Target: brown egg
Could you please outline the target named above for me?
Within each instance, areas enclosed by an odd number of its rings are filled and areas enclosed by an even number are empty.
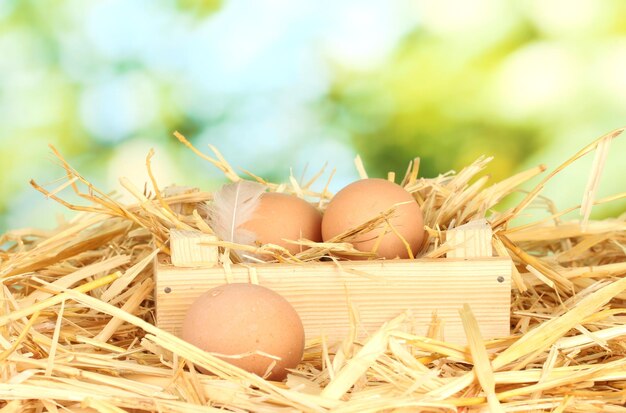
[[[272,243],[288,249],[291,254],[295,254],[307,248],[303,246],[285,242],[285,240],[297,241],[301,238],[317,242],[321,242],[321,227],[322,215],[316,208],[304,200],[293,195],[278,193],[265,193],[260,198],[259,205],[254,212],[252,218],[244,223],[241,227],[256,234],[256,242],[260,244]]]
[[[259,285],[244,283],[232,283],[216,287],[201,295],[190,307],[185,317],[182,328],[182,338],[192,344],[208,352],[226,355],[236,355],[259,351],[279,358],[267,379],[280,381],[286,377],[288,368],[295,368],[302,359],[304,347],[304,331],[302,323],[296,311],[287,300],[274,291]],[[240,358],[222,358],[232,364],[252,373],[263,377],[275,359],[259,354],[253,354]]]
[[[381,214],[395,205],[396,209],[390,221],[395,230],[408,242],[413,253],[417,253],[424,237],[423,215],[421,209],[412,196],[402,187],[392,182],[382,179],[363,179],[350,184],[338,192],[329,203],[324,214],[322,225],[322,233],[324,242],[346,231],[354,228]],[[377,256],[387,258],[409,258],[407,249],[400,237],[389,229],[383,237],[376,251]],[[356,249],[367,252],[372,251],[376,244],[378,238],[384,229],[384,225],[367,233],[359,235],[350,241]]]

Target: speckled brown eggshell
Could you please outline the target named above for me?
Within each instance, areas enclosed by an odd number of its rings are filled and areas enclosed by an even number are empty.
[[[389,221],[397,231],[408,243],[414,256],[418,251],[424,238],[423,215],[421,209],[411,194],[399,185],[384,179],[373,178],[359,180],[347,186],[338,192],[330,201],[323,216],[322,227],[323,240],[326,241],[346,231],[359,226],[396,205],[395,213]],[[395,233],[389,231],[382,239],[376,251],[377,255],[388,259],[397,258],[408,258],[409,254],[405,245]],[[371,252],[375,246],[377,239],[384,229],[380,227],[369,232],[358,236],[351,240],[355,248],[360,251]]]
[[[245,222],[241,227],[254,233],[258,244],[275,244],[288,249],[291,254],[296,254],[308,248],[300,245],[289,243],[284,240],[296,241],[302,238],[317,242],[322,241],[321,230],[322,215],[315,207],[304,200],[294,195],[279,193],[264,193],[261,197],[258,206],[254,212],[252,218]]]
[[[226,355],[236,355],[258,351],[280,357],[267,379],[280,381],[286,377],[288,368],[295,368],[302,359],[304,347],[304,331],[302,323],[296,311],[284,297],[270,289],[259,285],[244,283],[223,284],[204,293],[189,308],[183,323],[181,336],[186,341],[208,352]],[[274,359],[258,354],[254,354],[239,358],[223,358],[224,360],[249,372],[262,376],[267,372]]]

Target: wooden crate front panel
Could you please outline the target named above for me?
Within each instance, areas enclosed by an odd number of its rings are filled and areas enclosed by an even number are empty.
[[[341,269],[333,262],[300,265],[276,264],[246,266],[234,265],[228,278],[223,268],[179,268],[160,263],[155,263],[157,325],[178,336],[186,310],[198,296],[209,289],[226,282],[249,282],[257,278],[259,284],[270,288],[284,296],[298,312],[304,325],[307,338],[314,338],[324,334],[332,341],[343,338],[349,330],[349,302],[357,308],[360,319],[360,328],[362,333],[375,331],[385,322],[406,310],[410,310],[411,322],[407,329],[421,335],[425,334],[434,311],[444,322],[444,339],[458,343],[465,343],[465,337],[458,311],[464,303],[469,304],[479,323],[484,338],[508,336],[510,329],[510,286],[512,263],[510,259],[498,258],[475,258],[468,260],[454,259],[369,261],[342,262]]]

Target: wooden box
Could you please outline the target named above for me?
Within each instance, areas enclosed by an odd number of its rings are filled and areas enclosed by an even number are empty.
[[[484,338],[504,337],[510,333],[510,299],[512,263],[510,258],[491,257],[491,230],[483,228],[450,231],[446,240],[454,245],[445,258],[430,259],[323,262],[306,264],[247,264],[232,265],[228,271],[220,266],[212,266],[207,260],[217,257],[214,247],[204,244],[209,236],[172,231],[172,259],[178,266],[169,263],[169,258],[159,257],[155,263],[156,293],[156,318],[157,326],[176,335],[180,335],[180,328],[187,309],[196,298],[207,290],[227,282],[254,282],[272,289],[285,297],[294,307],[302,319],[307,339],[324,336],[332,343],[342,339],[350,332],[351,306],[358,315],[358,336],[376,331],[385,322],[406,311],[410,314],[407,330],[419,335],[425,335],[435,313],[442,324],[444,340],[461,344],[466,341],[458,310],[465,304],[469,304],[478,322]]]

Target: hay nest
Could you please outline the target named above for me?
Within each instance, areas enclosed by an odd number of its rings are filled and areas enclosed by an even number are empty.
[[[441,232],[477,218],[487,218],[494,231],[493,244],[496,254],[514,259],[510,336],[488,341],[482,340],[470,309],[460,311],[469,345],[459,346],[438,339],[436,328],[429,330],[430,337],[414,336],[400,330],[401,315],[361,341],[348,339],[334,347],[310,336],[303,361],[284,383],[271,382],[245,372],[203,352],[153,325],[153,259],[157,252],[168,254],[168,233],[171,228],[211,231],[202,214],[211,193],[181,188],[160,189],[152,178],[152,189],[139,190],[122,178],[121,183],[138,201],[126,206],[93,186],[54,151],[68,176],[57,188],[46,189],[32,182],[33,187],[79,213],[50,232],[28,228],[10,231],[0,238],[1,307],[0,312],[1,412],[191,412],[232,411],[275,412],[294,411],[317,412],[426,412],[505,411],[610,412],[626,411],[626,346],[622,339],[626,333],[626,216],[600,221],[588,220],[592,205],[620,198],[626,194],[598,200],[594,196],[609,144],[623,129],[597,139],[547,176],[514,207],[498,212],[493,209],[523,184],[546,169],[540,166],[487,187],[488,178],[478,175],[490,159],[482,158],[457,173],[450,172],[431,179],[418,178],[418,159],[410,164],[402,183],[423,207],[429,237],[421,255],[441,258],[447,249]],[[593,151],[595,160],[581,205],[559,213],[541,192],[545,183],[575,160]],[[237,257],[227,252],[236,249],[269,255],[272,261],[302,263],[318,260],[334,251],[350,249],[347,238],[321,244],[295,256],[274,246],[252,247],[221,244],[224,265]],[[265,183],[273,190],[317,199],[322,210],[332,194],[310,190],[314,179],[302,183],[292,178],[288,184]],[[213,147],[215,158],[196,151],[180,134],[177,139],[224,172],[231,181],[242,179]],[[537,223],[515,226],[510,222],[529,206],[547,209],[548,217]],[[85,201],[80,206],[63,200],[60,192],[71,188]],[[581,220],[563,223],[562,215],[580,207]],[[366,225],[378,225],[389,217],[384,214]],[[193,366],[200,366],[213,374],[201,374]],[[248,178],[263,181],[247,171]],[[150,177],[150,157],[146,161]]]

